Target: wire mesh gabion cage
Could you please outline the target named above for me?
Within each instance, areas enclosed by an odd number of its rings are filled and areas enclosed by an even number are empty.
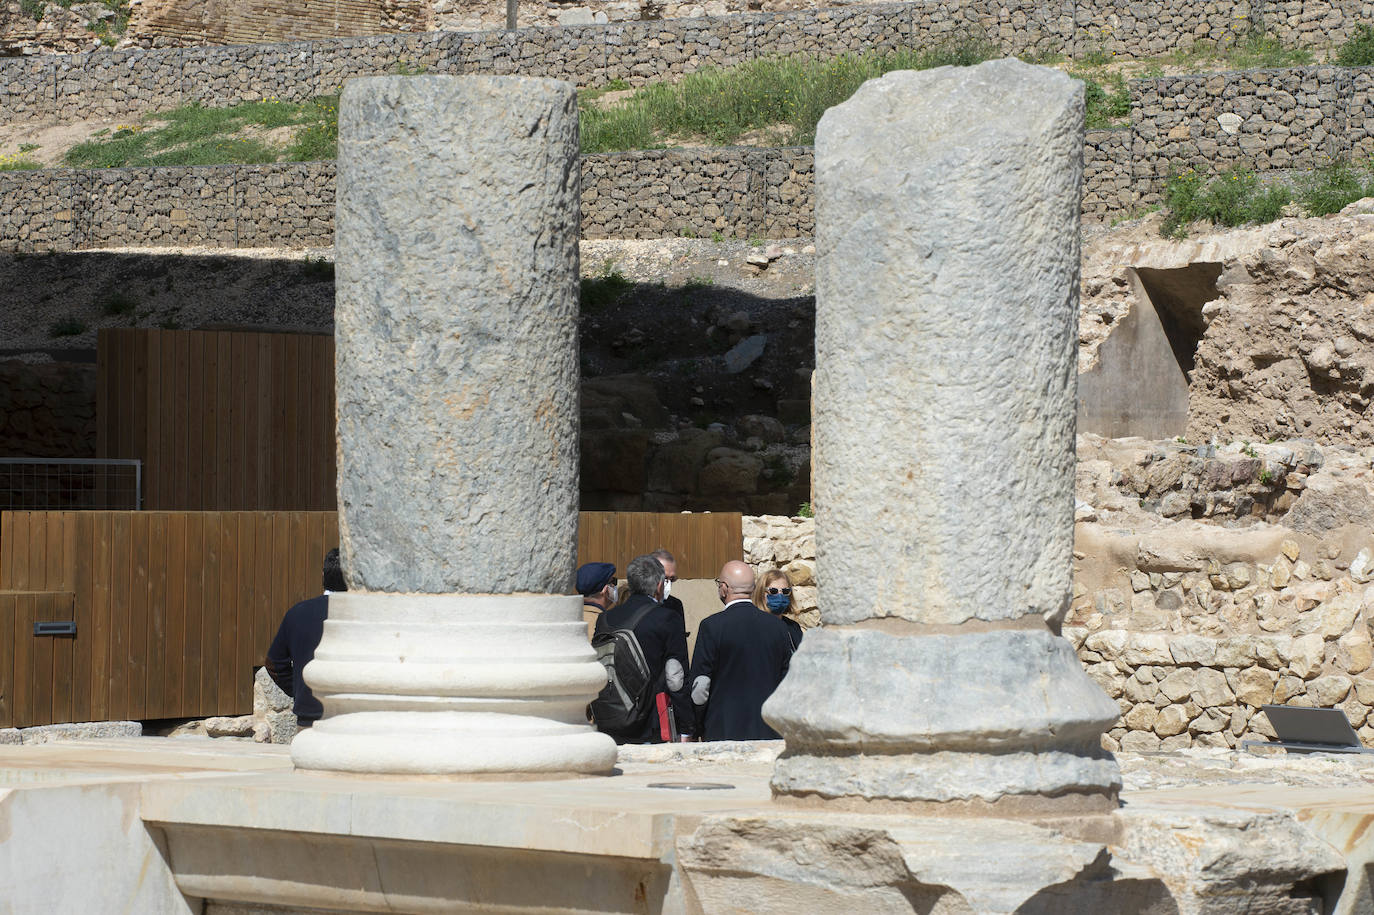
[[[142,461],[124,459],[0,458],[0,510],[139,510],[142,504]]]

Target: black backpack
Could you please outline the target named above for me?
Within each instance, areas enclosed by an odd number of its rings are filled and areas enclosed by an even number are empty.
[[[590,705],[592,717],[598,730],[619,738],[633,736],[633,732],[640,728],[654,708],[654,683],[640,644],[633,630],[657,604],[648,604],[635,614],[623,627],[593,635],[592,645],[607,674],[607,684]]]

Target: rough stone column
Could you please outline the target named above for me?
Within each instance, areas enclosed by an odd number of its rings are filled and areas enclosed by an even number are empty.
[[[1098,738],[1119,714],[1116,705],[1084,674],[1071,646],[1055,633],[1071,598],[1077,312],[1084,105],[1081,84],[1055,71],[1004,59],[975,67],[894,73],[867,83],[849,101],[826,112],[816,135],[817,309],[814,441],[817,558],[820,608],[827,628],[808,634],[786,680],[764,708],[765,717],[788,741],[772,778],[775,795],[794,798],[952,805],[976,811],[1037,812],[1104,810],[1114,806],[1120,773]]]
[[[338,470],[341,549],[350,592],[331,597],[324,637],[305,677],[325,706],[325,719],[294,741],[292,757],[300,768],[399,773],[609,772],[615,760],[614,743],[586,725],[584,707],[604,683],[604,671],[588,645],[573,584],[577,520],[579,167],[575,92],[570,84],[541,79],[436,76],[370,78],[348,82],[341,100],[336,230]]]

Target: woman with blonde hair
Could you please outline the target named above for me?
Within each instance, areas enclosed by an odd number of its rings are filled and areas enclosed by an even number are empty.
[[[774,568],[758,578],[753,597],[753,603],[780,618],[787,628],[793,651],[801,645],[803,630],[796,618],[799,612],[794,593],[795,589],[788,574],[781,569]]]

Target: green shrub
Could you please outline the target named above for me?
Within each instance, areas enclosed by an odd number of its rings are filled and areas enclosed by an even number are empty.
[[[131,314],[137,309],[138,301],[127,292],[116,290],[105,294],[96,302],[104,316],[114,316]]]
[[[814,517],[814,513],[812,505],[810,502],[804,502],[799,505],[796,513],[798,517],[806,518],[810,518]]]
[[[1368,168],[1357,169],[1342,158],[1314,172],[1299,183],[1297,199],[1305,211],[1311,216],[1321,216],[1338,212],[1350,203],[1368,196],[1374,196],[1374,179]]]
[[[1199,220],[1226,226],[1268,222],[1277,218],[1292,196],[1288,188],[1278,185],[1262,186],[1254,172],[1236,169],[1208,179],[1192,171],[1169,178],[1164,195],[1166,214],[1161,230],[1165,236],[1182,237],[1188,224]]]
[[[1118,72],[1104,76],[1109,88],[1106,88],[1093,77],[1080,73],[1070,73],[1074,77],[1083,81],[1085,88],[1086,127],[1091,130],[1111,127],[1129,116],[1130,108],[1130,97],[1124,75]]]
[[[603,310],[620,299],[633,285],[619,270],[608,269],[599,277],[589,277],[581,280],[581,307],[584,312],[595,313]]]
[[[69,314],[52,322],[49,326],[49,335],[53,338],[79,335],[87,331],[87,326],[73,315]]]
[[[1360,24],[1356,29],[1354,34],[1337,50],[1336,60],[1340,65],[1350,67],[1360,67],[1374,65],[1374,26],[1367,24]]]
[[[694,72],[675,84],[655,84],[642,88],[618,106],[607,110],[585,104],[580,116],[582,152],[587,153],[646,148],[660,148],[671,138],[702,138],[714,145],[731,144],[747,131],[780,124],[789,127],[788,142],[800,145],[813,144],[816,124],[827,109],[848,99],[864,81],[895,70],[924,69],[946,65],[967,66],[997,56],[998,48],[984,39],[960,39],[922,49],[908,49],[882,53],[848,54],[826,60],[802,56],[765,57],[728,69],[708,68]]]

